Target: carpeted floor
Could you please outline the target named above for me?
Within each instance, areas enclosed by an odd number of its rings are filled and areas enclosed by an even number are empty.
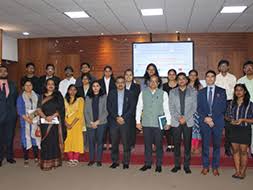
[[[80,165],[74,168],[68,167],[64,162],[64,166],[55,170],[47,172],[42,172],[31,160],[29,168],[24,168],[23,164],[23,160],[19,159],[16,165],[12,165],[5,163],[0,169],[0,189],[3,190],[78,190],[139,190],[216,190],[250,190],[253,186],[253,172],[252,168],[248,169],[247,177],[243,180],[237,180],[230,177],[234,172],[232,168],[222,168],[220,177],[215,177],[211,174],[204,176],[200,175],[201,167],[192,167],[193,174],[187,175],[182,171],[176,174],[172,174],[169,170],[171,168],[164,167],[162,173],[158,174],[154,172],[154,168],[151,170],[143,173],[138,170],[141,165],[131,165],[129,170],[122,170],[121,167],[114,170],[109,168],[109,165],[105,164],[100,168],[86,166],[87,163],[80,163]]]

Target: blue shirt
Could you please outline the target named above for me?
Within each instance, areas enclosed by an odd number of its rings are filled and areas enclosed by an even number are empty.
[[[122,116],[123,112],[123,108],[124,98],[124,94],[125,90],[121,90],[120,92],[119,90],[117,91],[118,97],[118,116]]]

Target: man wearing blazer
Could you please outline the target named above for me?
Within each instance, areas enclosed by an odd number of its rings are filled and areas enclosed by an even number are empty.
[[[184,155],[184,169],[187,174],[191,173],[190,167],[191,151],[192,127],[194,124],[194,120],[193,116],[196,111],[197,107],[197,94],[196,90],[190,87],[187,87],[188,80],[186,74],[181,72],[177,75],[177,79],[178,87],[171,90],[169,96],[169,105],[171,116],[171,124],[173,133],[174,145],[175,146],[174,153],[174,162],[175,166],[171,171],[174,173],[181,169],[180,163],[181,159],[181,143],[182,135],[183,133]]]
[[[124,77],[121,76],[116,78],[116,85],[117,89],[109,92],[107,102],[107,107],[109,115],[110,127],[110,131],[112,143],[111,157],[113,164],[109,167],[113,168],[117,168],[119,165],[118,160],[119,162],[119,144],[121,139],[123,146],[123,169],[128,169],[129,167],[130,156],[129,137],[129,126],[130,120],[132,116],[132,112],[134,111],[134,100],[132,96],[131,92],[125,89],[125,81]]]
[[[53,64],[47,64],[46,67],[46,75],[41,76],[39,79],[40,86],[39,93],[40,94],[44,93],[43,92],[43,90],[45,86],[47,79],[52,78],[54,81],[57,89],[59,88],[59,84],[61,80],[59,77],[55,76],[55,68]]]
[[[8,70],[6,66],[0,65],[0,167],[2,166],[2,162],[4,158],[4,146],[6,146],[6,154],[7,162],[13,164],[17,162],[13,159],[14,154],[13,153],[13,142],[16,123],[16,100],[18,95],[16,86],[13,82],[8,80]]]
[[[211,141],[213,144],[213,149],[212,170],[214,176],[218,176],[219,174],[218,168],[220,167],[220,148],[222,135],[222,131],[225,125],[224,120],[224,116],[226,109],[226,98],[227,100],[225,89],[219,87],[215,85],[216,75],[215,71],[210,70],[206,72],[205,77],[207,86],[199,91],[197,98],[197,111],[199,115],[199,121],[202,138],[202,160],[203,168],[201,173],[206,176],[209,171],[209,146]]]
[[[125,80],[126,82],[126,86],[125,88],[131,92],[133,96],[134,100],[134,110],[135,110],[137,105],[138,99],[140,92],[140,85],[134,82],[133,73],[131,69],[127,69],[124,73]],[[135,111],[133,113],[133,115],[130,120],[130,129],[129,133],[130,137],[129,138],[130,143],[130,147],[132,150],[135,146],[136,140],[136,128]]]

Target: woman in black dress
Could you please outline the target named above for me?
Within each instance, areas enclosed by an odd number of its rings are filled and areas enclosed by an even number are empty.
[[[177,87],[178,86],[177,83],[176,79],[177,73],[175,69],[170,69],[167,74],[168,74],[168,82],[164,83],[163,86],[163,90],[167,92],[167,93],[169,97],[169,94],[170,90],[171,90]],[[172,151],[173,153],[174,149],[174,145],[173,141],[172,128],[169,128],[171,129],[165,131],[165,134],[167,143],[167,147],[166,151],[168,152]]]
[[[64,123],[65,112],[64,105],[64,100],[62,96],[56,89],[54,80],[48,79],[45,87],[44,92],[41,96],[39,101],[38,112],[40,117],[41,117],[40,121],[41,121],[40,127],[41,133],[41,142],[40,169],[47,171],[53,169],[62,165],[63,143],[66,137],[66,129]],[[52,124],[53,119],[57,117],[60,124]],[[48,123],[46,125],[45,121]]]
[[[228,109],[226,118],[230,123],[231,131],[229,139],[232,144],[233,156],[236,171],[234,175],[231,176],[234,178],[241,179],[245,179],[248,160],[248,147],[251,143],[251,125],[253,122],[253,104],[250,100],[250,95],[245,85],[243,84],[237,84],[234,88],[234,97],[230,104],[228,105]]]

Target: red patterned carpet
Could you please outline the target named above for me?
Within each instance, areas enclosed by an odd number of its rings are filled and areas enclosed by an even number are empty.
[[[143,138],[142,134],[138,134],[137,137],[137,141],[135,149],[132,151],[131,156],[131,164],[143,164],[144,162],[144,151]],[[15,138],[14,148],[15,150],[15,157],[18,158],[22,158],[23,156],[21,147],[20,142],[20,138],[18,130],[17,130]],[[231,157],[230,158],[225,155],[223,146],[222,144],[221,153],[221,167],[232,167],[233,165],[233,161]],[[173,165],[173,153],[164,151],[164,157],[163,164],[166,165]],[[200,154],[198,155],[192,155],[191,164],[191,165],[200,166],[201,164],[201,156]],[[110,150],[105,150],[103,156],[103,162],[106,163],[111,163],[110,154]],[[87,151],[85,154],[81,155],[80,160],[80,161],[87,162],[89,156]],[[251,157],[249,160],[249,167],[253,167],[253,160]],[[122,146],[120,146],[120,156],[122,159]],[[165,139],[164,140],[164,150],[166,150],[166,146]],[[154,159],[152,160],[155,160],[155,154],[153,155]],[[182,148],[182,154],[183,152],[183,146]],[[32,156],[31,152],[30,155]]]

